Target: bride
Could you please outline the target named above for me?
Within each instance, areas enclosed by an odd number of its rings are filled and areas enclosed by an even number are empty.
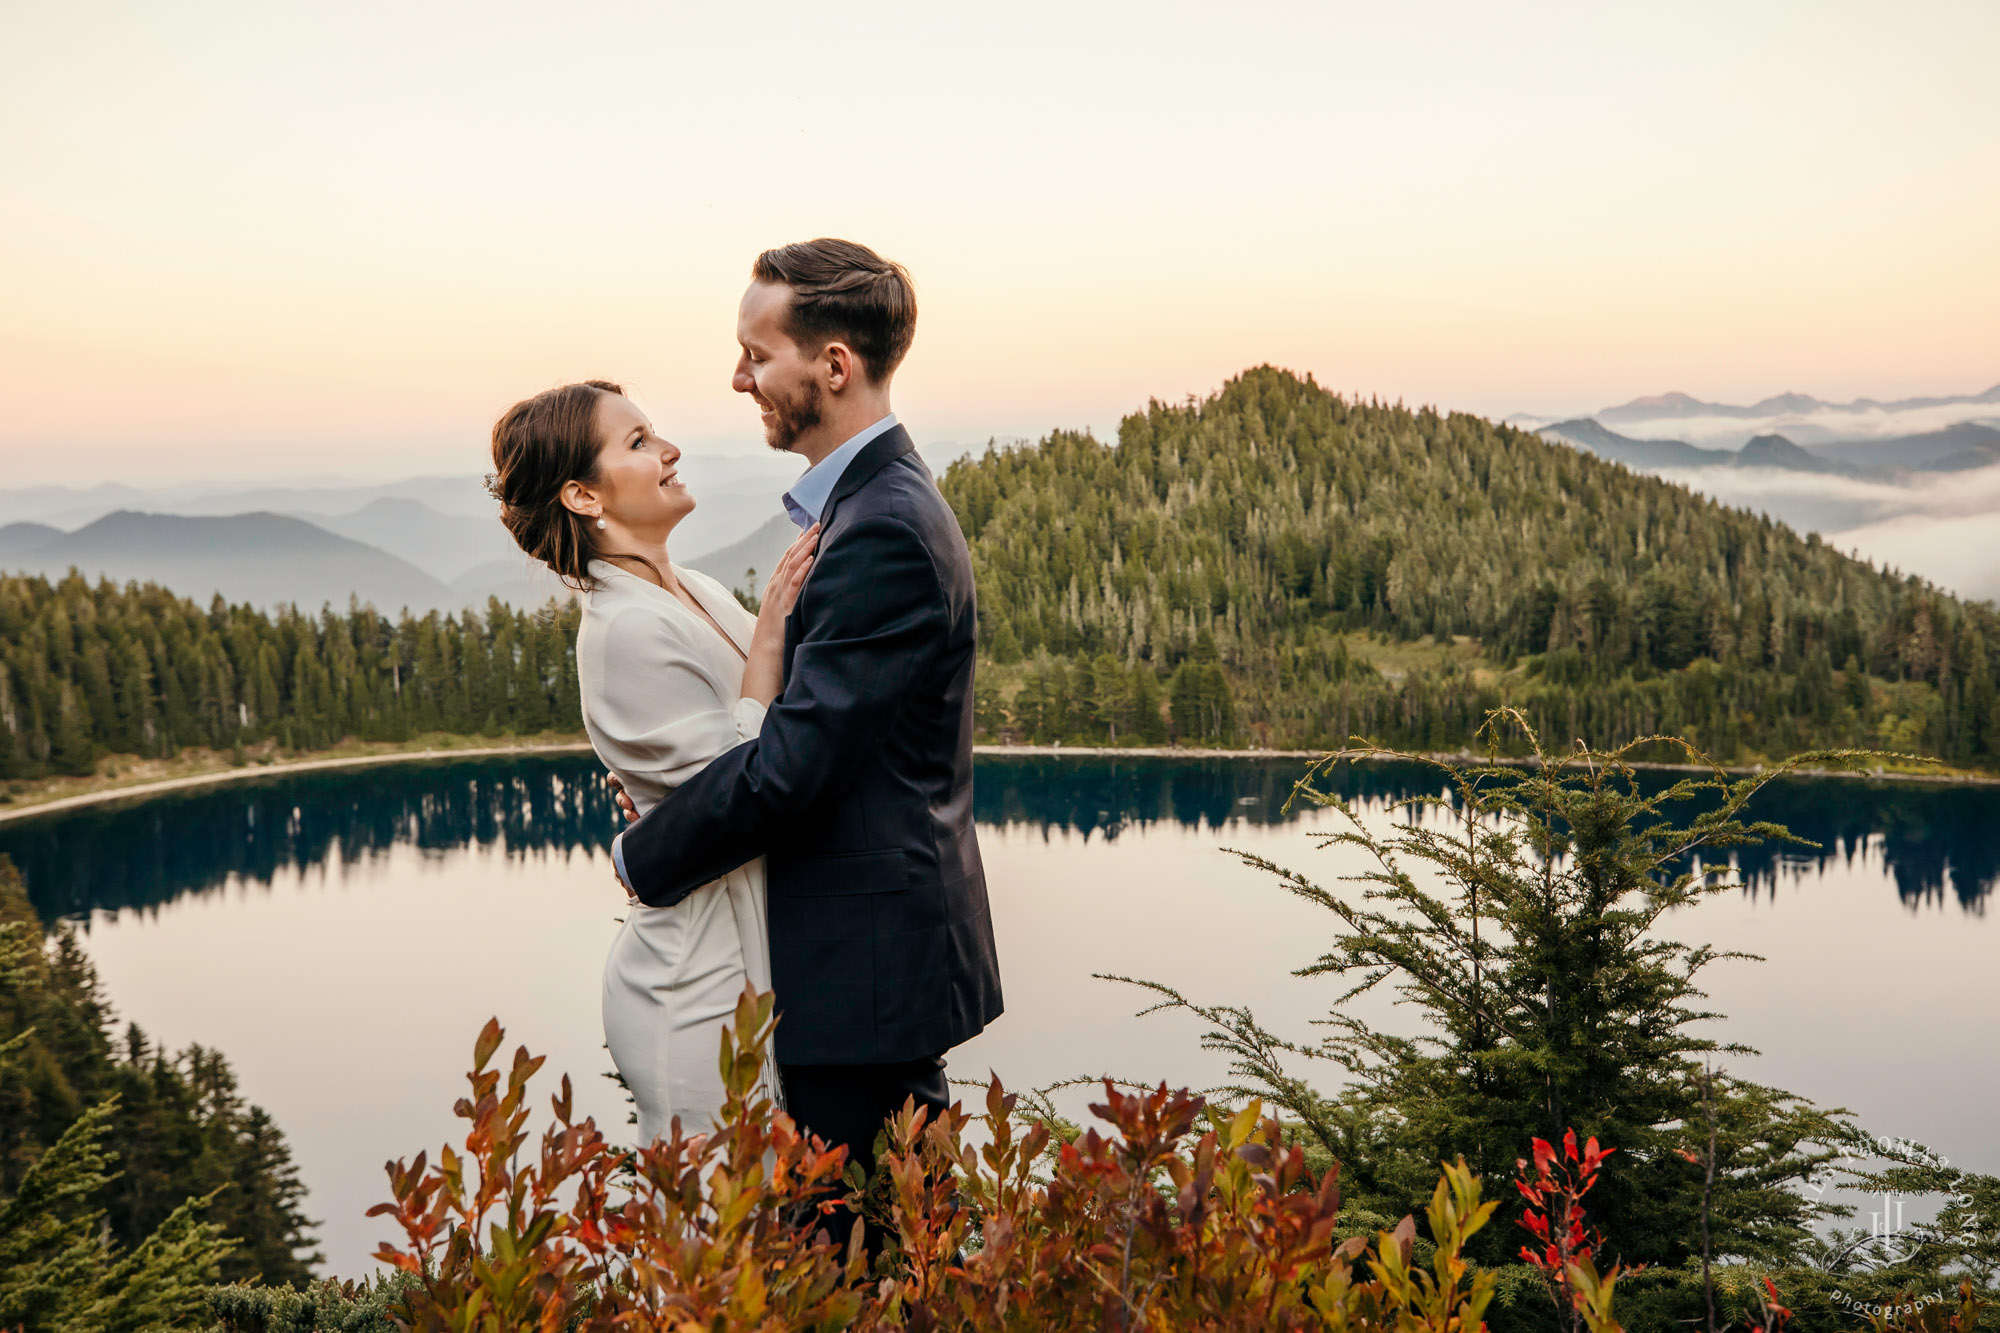
[[[680,449],[662,438],[618,384],[592,380],[549,390],[509,408],[493,429],[494,489],[515,542],[581,592],[583,614],[576,647],[585,726],[597,755],[620,781],[641,813],[720,754],[758,733],[767,707],[781,690],[784,623],[812,562],[818,527],[801,534],[772,575],[754,619],[718,581],[669,561],[667,538],[696,502],[677,475]],[[603,982],[603,1018],[609,1052],[637,1104],[641,1142],[665,1135],[677,1115],[688,1132],[707,1131],[725,1099],[718,1062],[720,1035],[745,985],[771,990],[764,865],[760,857],[667,908],[652,908],[633,900],[608,957]]]

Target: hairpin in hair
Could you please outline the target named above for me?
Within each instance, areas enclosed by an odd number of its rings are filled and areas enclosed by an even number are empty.
[[[483,482],[484,488],[491,497],[497,500],[504,500],[498,474],[489,472],[484,477]]]

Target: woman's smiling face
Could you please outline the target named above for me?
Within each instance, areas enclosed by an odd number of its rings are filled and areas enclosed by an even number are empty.
[[[589,489],[600,503],[607,527],[635,538],[659,541],[696,506],[694,496],[678,478],[679,448],[658,435],[646,414],[628,397],[607,393],[600,396],[594,417],[599,440],[598,477]]]

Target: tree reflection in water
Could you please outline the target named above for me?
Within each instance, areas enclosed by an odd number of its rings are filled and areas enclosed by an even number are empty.
[[[1949,893],[1964,909],[1979,913],[2000,878],[2000,786],[1804,777],[1770,783],[1750,804],[1750,817],[1780,823],[1818,848],[1769,845],[1740,849],[1735,856],[1747,892],[1774,894],[1781,871],[1807,869],[1868,856],[1879,859],[1906,904],[1942,904]],[[1094,757],[1021,756],[980,760],[975,809],[981,823],[1038,826],[1042,829],[1116,838],[1124,829],[1162,822],[1217,828],[1233,820],[1262,824],[1283,822],[1282,808],[1304,766],[1299,760],[1190,760]],[[1448,794],[1439,769],[1415,763],[1375,761],[1337,765],[1318,784],[1366,810],[1423,794]],[[1682,775],[1644,770],[1641,785],[1659,791]]]
[[[128,804],[100,806],[50,818],[0,825],[0,853],[13,857],[43,918],[85,916],[92,910],[150,907],[189,893],[213,892],[233,876],[268,885],[278,873],[319,867],[333,855],[350,864],[406,844],[436,855],[469,846],[502,847],[508,855],[568,854],[609,844],[617,814],[598,766],[586,755],[409,763],[299,775],[188,790]]]
[[[0,825],[0,853],[14,858],[44,919],[159,905],[185,894],[215,892],[233,877],[266,885],[283,872],[361,861],[403,844],[438,854],[469,846],[497,848],[510,857],[603,850],[616,826],[616,811],[590,756],[566,755],[414,763],[255,780]],[[1758,847],[1737,855],[1748,892],[1774,892],[1781,873],[1859,857],[1878,858],[1907,905],[1942,905],[1950,895],[1966,910],[1980,912],[2000,873],[2000,787],[1799,778],[1771,785],[1751,806],[1753,815],[1787,825],[1819,848]],[[980,823],[1111,838],[1158,823],[1216,830],[1233,821],[1275,824],[1303,764],[1295,760],[1252,760],[1021,756],[979,759],[975,811]],[[1444,788],[1435,771],[1412,763],[1341,764],[1323,783],[1366,809]]]

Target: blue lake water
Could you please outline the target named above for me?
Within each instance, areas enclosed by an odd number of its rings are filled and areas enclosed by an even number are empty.
[[[0,851],[20,864],[40,912],[78,922],[118,1012],[172,1047],[199,1040],[228,1054],[250,1099],[272,1111],[294,1147],[333,1273],[361,1273],[380,1231],[362,1214],[386,1193],[381,1163],[446,1139],[474,1033],[489,1015],[576,1080],[584,1108],[615,1127],[626,1115],[600,1042],[598,972],[623,905],[604,854],[615,816],[589,757],[575,756],[420,763],[250,782],[0,825]],[[1239,848],[1306,871],[1324,884],[1361,867],[1353,850],[1316,848],[1338,817],[1330,811],[1279,812],[1301,765],[1285,761],[1014,757],[979,760],[977,807],[1006,985],[1007,1015],[951,1058],[954,1076],[997,1072],[1016,1087],[1098,1072],[1206,1086],[1223,1072],[1178,1016],[1135,1017],[1142,995],[1091,975],[1117,972],[1165,981],[1200,999],[1251,1005],[1270,1028],[1308,1038],[1339,983],[1293,977],[1330,939],[1330,919],[1221,849]],[[1875,1132],[1920,1140],[1961,1164],[2000,1171],[1992,1114],[2000,1073],[1987,1025],[2000,1006],[2000,965],[1987,906],[2000,877],[2000,787],[1802,779],[1773,785],[1751,810],[1821,845],[1741,854],[1741,886],[1668,919],[1669,935],[1763,955],[1766,961],[1722,963],[1706,975],[1720,1035],[1759,1048],[1736,1072],[1855,1112]],[[1372,764],[1344,770],[1336,784],[1372,819],[1386,819],[1386,802],[1439,789],[1433,773],[1415,766]],[[1356,1011],[1404,1031],[1409,1017],[1372,995]]]

